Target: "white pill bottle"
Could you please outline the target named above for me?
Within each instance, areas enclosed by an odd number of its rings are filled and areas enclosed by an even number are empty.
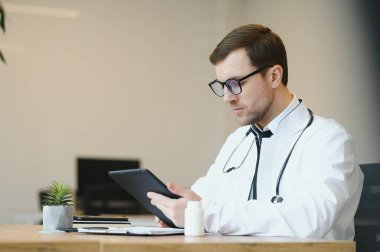
[[[188,201],[187,206],[185,210],[185,236],[203,236],[204,234],[204,211],[202,207],[201,202],[197,201]]]

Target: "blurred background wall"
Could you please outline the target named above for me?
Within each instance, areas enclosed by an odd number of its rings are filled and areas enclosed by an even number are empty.
[[[262,1],[254,0],[77,0],[9,0],[2,1],[7,12],[7,33],[0,36],[0,47],[7,59],[7,65],[0,64],[0,223],[7,223],[14,212],[38,211],[38,191],[55,179],[76,187],[75,159],[79,156],[88,156],[114,158],[140,158],[144,167],[151,169],[164,181],[172,181],[188,186],[205,173],[217,154],[225,139],[238,125],[229,108],[209,90],[207,83],[215,78],[213,67],[208,63],[208,55],[227,32],[238,26],[248,23],[260,23],[269,27],[282,37],[288,52],[289,68],[289,88],[317,114],[335,119],[346,127],[355,140],[360,163],[380,162],[380,138],[377,125],[380,121],[377,80],[376,76],[378,59],[373,36],[376,26],[368,11],[371,7],[344,0],[287,1],[273,0]]]

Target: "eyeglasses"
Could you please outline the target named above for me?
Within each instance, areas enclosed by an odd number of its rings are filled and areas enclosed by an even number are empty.
[[[262,67],[261,67],[247,75],[237,80],[233,79],[229,79],[224,82],[221,82],[217,80],[215,80],[208,84],[212,90],[217,96],[222,97],[224,96],[224,86],[226,86],[229,91],[233,94],[235,95],[239,95],[242,91],[241,82],[254,75],[269,67],[273,67],[271,65],[267,65]]]

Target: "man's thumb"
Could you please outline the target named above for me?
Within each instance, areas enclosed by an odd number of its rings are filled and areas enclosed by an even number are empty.
[[[188,189],[186,189],[180,186],[170,182],[168,184],[167,182],[167,187],[169,190],[170,191],[175,194],[179,196],[184,197],[188,196]]]

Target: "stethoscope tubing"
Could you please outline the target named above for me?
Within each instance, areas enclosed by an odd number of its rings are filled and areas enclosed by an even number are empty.
[[[281,169],[277,180],[276,187],[276,194],[272,199],[272,204],[275,199],[280,199],[282,202],[282,198],[279,193],[281,180],[286,167],[293,151],[297,143],[305,131],[312,123],[314,119],[314,115],[312,111],[309,109],[308,109],[310,117],[310,118],[307,125],[306,126],[302,131],[293,145],[291,150],[288,155]],[[280,203],[279,201],[278,203]]]
[[[287,166],[289,160],[297,143],[305,131],[312,123],[314,119],[314,115],[312,111],[309,108],[308,110],[310,118],[307,124],[302,131],[296,140],[282,166],[277,179],[276,188],[276,195],[272,197],[271,202],[274,203],[280,203],[284,200],[283,199],[280,195],[280,186],[282,179],[282,177]],[[229,161],[236,151],[247,137],[249,136],[249,134],[253,132],[252,126],[251,126],[239,143],[231,153],[226,162],[223,168],[223,173],[228,173],[241,167],[245,161],[248,155],[249,154],[254,142],[256,142],[256,139],[253,140],[249,148],[247,153],[240,164],[241,165],[231,167],[226,170],[225,169]],[[302,102],[302,100],[300,100],[300,102],[293,110],[289,112],[289,114],[293,112]]]

